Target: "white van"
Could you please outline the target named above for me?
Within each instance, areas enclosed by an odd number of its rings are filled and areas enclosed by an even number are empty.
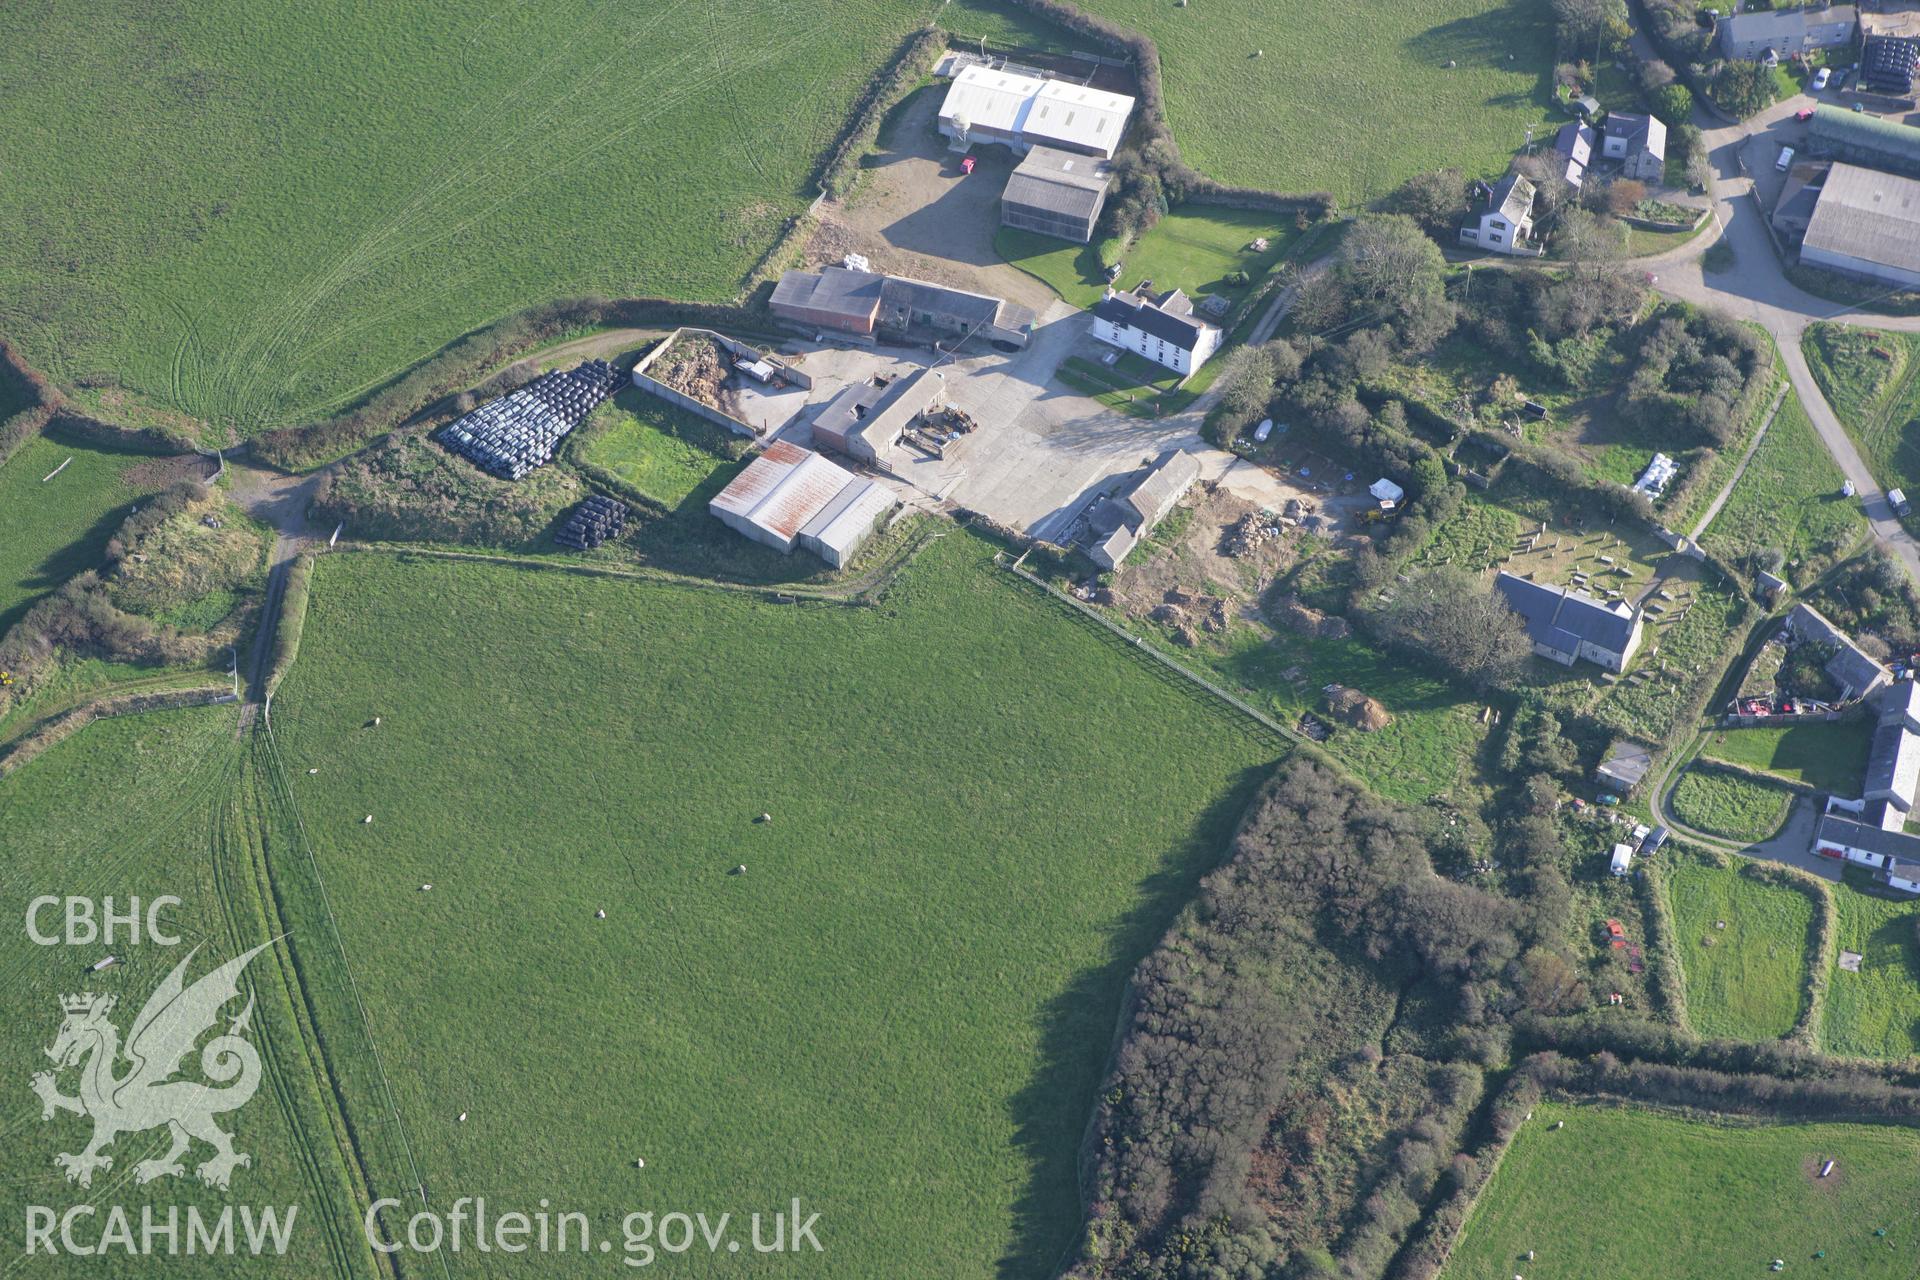
[[[1795,153],[1793,148],[1782,146],[1775,166],[1777,171],[1784,172],[1790,168]]]

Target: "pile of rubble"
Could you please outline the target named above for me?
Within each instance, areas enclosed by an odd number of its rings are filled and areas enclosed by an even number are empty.
[[[1163,603],[1152,610],[1148,616],[1151,620],[1165,624],[1174,630],[1176,641],[1186,647],[1197,646],[1200,631],[1217,634],[1225,631],[1228,623],[1227,602],[1221,598],[1194,594],[1174,589],[1166,592]]]
[[[1284,528],[1280,519],[1263,512],[1245,514],[1228,532],[1224,546],[1225,553],[1236,558],[1247,557],[1280,537]]]
[[[1333,682],[1322,689],[1329,709],[1337,717],[1355,728],[1365,732],[1377,731],[1391,724],[1393,718],[1383,705],[1359,691]]]
[[[1351,634],[1351,625],[1342,617],[1325,613],[1306,605],[1297,595],[1289,594],[1276,601],[1269,610],[1269,618],[1277,626],[1301,634],[1326,639],[1342,639]]]

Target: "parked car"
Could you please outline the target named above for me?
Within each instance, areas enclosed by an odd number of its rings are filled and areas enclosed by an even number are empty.
[[[1898,516],[1903,517],[1910,515],[1911,511],[1910,505],[1902,490],[1897,487],[1888,491],[1887,498],[1892,508]]]
[[[1822,91],[1826,89],[1832,77],[1832,72],[1830,68],[1823,67],[1816,74],[1811,84],[1811,90],[1815,92]]]
[[[1776,170],[1780,172],[1786,172],[1791,166],[1795,153],[1793,148],[1782,146],[1776,162]]]
[[[1815,108],[1810,107],[1799,110],[1795,114],[1795,119],[1800,122],[1805,122],[1811,119],[1815,112]]]
[[[1598,804],[1605,806],[1618,806],[1621,802],[1621,797],[1611,793],[1602,793],[1596,797]]]
[[[1643,855],[1655,853],[1668,840],[1670,833],[1664,825],[1655,827],[1642,843],[1641,850]]]

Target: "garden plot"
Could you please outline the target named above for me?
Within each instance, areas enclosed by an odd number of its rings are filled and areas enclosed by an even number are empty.
[[[1870,729],[1865,721],[1830,723],[1822,721],[1777,728],[1748,728],[1719,730],[1708,736],[1701,756],[1768,772],[1830,792],[1850,797],[1858,792],[1868,759]]]
[[[1736,862],[1681,852],[1664,874],[1685,981],[1688,1022],[1702,1036],[1760,1040],[1783,1037],[1793,1030],[1806,1003],[1804,985],[1815,904],[1807,892],[1761,880]]]

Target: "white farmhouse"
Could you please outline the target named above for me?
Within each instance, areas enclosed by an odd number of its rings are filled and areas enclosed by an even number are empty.
[[[1488,206],[1480,212],[1470,214],[1460,231],[1461,243],[1494,252],[1520,256],[1539,256],[1544,250],[1533,238],[1533,208],[1535,189],[1532,182],[1517,173],[1509,173],[1492,191]]]
[[[1184,376],[1198,369],[1220,345],[1221,329],[1195,315],[1191,301],[1178,288],[1157,296],[1109,291],[1093,309],[1093,337],[1122,349],[1137,353]]]

